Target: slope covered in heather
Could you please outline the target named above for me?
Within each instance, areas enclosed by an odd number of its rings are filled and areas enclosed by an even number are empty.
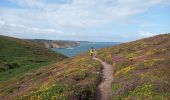
[[[148,99],[166,99],[170,98],[170,77],[169,79],[170,73],[170,34],[163,34],[165,35],[160,35],[131,42],[115,46],[109,48],[105,48],[98,51],[98,57],[103,60],[108,62],[108,63],[112,64],[115,70],[114,73],[114,81],[112,85],[113,94],[114,100],[117,99],[129,99],[127,100],[136,99],[141,99],[139,100]]]
[[[3,100],[9,99],[30,100],[32,99],[37,100],[89,100],[94,99],[94,97],[96,90],[97,85],[101,79],[100,74],[101,69],[102,65],[98,62],[90,59],[89,55],[85,54],[84,54],[79,55],[79,56],[62,61],[55,64],[49,65],[46,67],[42,67],[41,69],[31,72],[25,74],[21,77],[16,80],[13,84],[11,83],[2,88],[1,87],[0,93]]]
[[[101,71],[101,65],[99,62],[90,60],[89,55],[85,54],[80,55],[74,58],[65,59],[66,57],[62,55],[49,50],[40,45],[37,44],[30,41],[3,36],[0,36],[0,70],[1,68],[0,77],[0,99],[7,100],[11,99],[11,100],[19,98],[23,100],[30,99],[38,100],[41,99],[45,100],[52,99],[56,100],[57,99],[65,100],[70,98],[75,100],[82,99],[93,99],[95,93],[96,87],[100,80],[100,76],[99,72]]]
[[[134,99],[141,99],[139,100],[148,99],[164,99],[169,98],[170,88],[170,79],[169,81],[170,72],[170,34],[166,34],[164,35],[160,35],[153,37],[139,40],[132,42],[126,43],[108,48],[98,50],[98,58],[99,58],[113,65],[114,71],[114,81],[112,85],[113,99],[125,99],[125,98],[129,100]],[[25,73],[24,75],[18,78],[7,84],[1,86],[0,92],[0,96],[4,99],[17,99],[26,100],[24,99],[46,100],[50,99],[51,100],[93,100],[96,92],[97,86],[101,80],[101,75],[102,65],[98,61],[90,59],[89,55],[86,52],[85,54],[81,54],[73,58],[70,58],[65,60],[45,67],[41,67],[40,69]]]

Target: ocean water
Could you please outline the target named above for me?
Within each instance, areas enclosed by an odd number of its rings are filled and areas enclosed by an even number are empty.
[[[94,49],[98,49],[107,47],[119,44],[121,43],[111,42],[83,42],[78,46],[70,47],[66,48],[62,48],[56,49],[58,48],[53,48],[52,50],[60,53],[65,55],[69,57],[72,57],[84,52],[88,52],[92,46]]]

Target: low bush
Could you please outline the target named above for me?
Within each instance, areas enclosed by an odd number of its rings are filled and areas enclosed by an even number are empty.
[[[9,69],[12,69],[20,67],[21,66],[17,63],[10,63],[3,65]]]

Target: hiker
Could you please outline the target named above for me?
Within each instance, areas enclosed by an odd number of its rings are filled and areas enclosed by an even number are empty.
[[[91,57],[91,59],[92,59],[94,55],[94,48],[92,46],[89,52]]]

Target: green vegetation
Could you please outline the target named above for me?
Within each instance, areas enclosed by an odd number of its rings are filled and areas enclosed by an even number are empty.
[[[109,48],[105,48],[101,50],[98,51],[99,57],[100,58],[105,61],[112,64],[115,70],[115,74],[114,72],[115,77],[112,90],[113,90],[113,94],[114,100],[120,100],[124,99],[128,100],[135,99],[142,100],[146,99],[151,100],[168,100],[170,97],[170,77],[169,79],[170,73],[170,58],[169,54],[170,48],[170,34],[165,34],[163,35],[159,35],[154,37],[143,39],[136,41],[128,43],[124,43],[120,45],[114,46]]]
[[[15,82],[19,79],[25,74],[36,70],[44,66],[48,65],[57,61],[58,62],[63,60],[68,57],[66,57],[58,53],[56,53],[37,44],[32,42],[20,39],[12,38],[13,37],[0,36],[0,88],[2,89],[11,84]],[[6,89],[6,91],[10,93],[14,89]]]
[[[0,36],[0,97],[3,99],[8,99],[31,100],[59,100],[66,100],[71,98],[75,100],[84,99],[88,100],[89,99],[93,99],[96,89],[97,85],[101,79],[100,73],[102,65],[96,61],[91,61],[88,54],[82,54],[74,58],[65,59],[66,57],[60,54],[51,51],[47,49],[40,45],[33,43],[29,41],[13,38],[10,37]]]
[[[24,69],[20,67],[22,67],[32,65],[30,66],[35,65],[48,63],[55,60],[56,61],[60,61],[66,58],[66,57],[60,54],[54,52],[29,41],[27,41],[19,39],[3,36],[0,36],[0,72],[4,72],[8,70],[16,69],[16,68],[20,69]],[[33,67],[29,68],[32,69]]]
[[[61,60],[57,57],[53,56],[53,53],[44,53],[46,50],[52,52],[47,49],[43,49],[43,53],[37,52],[41,46],[33,46],[37,48],[30,47],[34,50],[30,50],[26,51],[28,48],[23,51],[25,52],[17,53],[15,52],[4,55],[5,50],[2,50],[3,54],[2,53],[0,61],[1,66],[0,79],[0,96],[3,99],[30,100],[69,100],[67,99],[76,100],[90,100],[94,99],[94,95],[96,91],[96,87],[101,80],[101,72],[102,66],[99,61],[91,60],[88,54],[81,54],[73,58],[66,59],[62,61],[65,57],[59,54],[55,54],[61,56]],[[141,100],[145,99],[162,100],[168,100],[170,97],[170,78],[169,80],[170,72],[170,58],[169,54],[170,48],[170,34],[166,34],[164,35],[160,35],[150,38],[140,40],[115,46],[109,48],[105,48],[98,51],[98,57],[103,60],[113,65],[115,71],[114,76],[115,76],[113,85],[112,87],[114,100],[120,100],[125,99],[130,100],[137,99]],[[15,45],[13,48],[9,48],[8,52],[16,47]],[[54,64],[54,61],[58,61],[58,62]]]
[[[65,94],[63,94],[64,91],[68,91],[71,89],[66,85],[57,83],[52,85],[51,86],[51,87],[44,86],[39,89],[39,90],[35,92],[33,91],[28,94],[29,95],[24,95],[20,97],[16,98],[18,99],[23,100],[50,100],[48,99],[52,100],[56,100],[57,99],[62,100],[66,100],[66,98]]]
[[[48,49],[44,48],[44,47],[33,42],[28,41],[20,39],[13,38],[4,36],[0,36],[0,55],[1,59],[3,57],[28,57],[40,59],[47,60],[61,60],[65,58],[66,58],[66,57],[58,53],[56,53]]]
[[[12,97],[13,98],[21,100],[29,99],[28,100],[34,99],[33,100],[37,99],[42,100],[59,100],[66,100],[70,99],[77,100],[83,99],[88,100],[94,99],[94,95],[96,91],[97,85],[100,81],[102,76],[98,73],[101,71],[102,65],[97,61],[91,61],[89,56],[86,54],[82,54],[78,56],[77,57],[68,59],[51,65],[47,67],[42,67],[39,69],[25,74],[19,78],[15,79],[15,81],[13,84],[9,84],[4,87],[0,93],[3,98],[7,97],[8,98]]]

